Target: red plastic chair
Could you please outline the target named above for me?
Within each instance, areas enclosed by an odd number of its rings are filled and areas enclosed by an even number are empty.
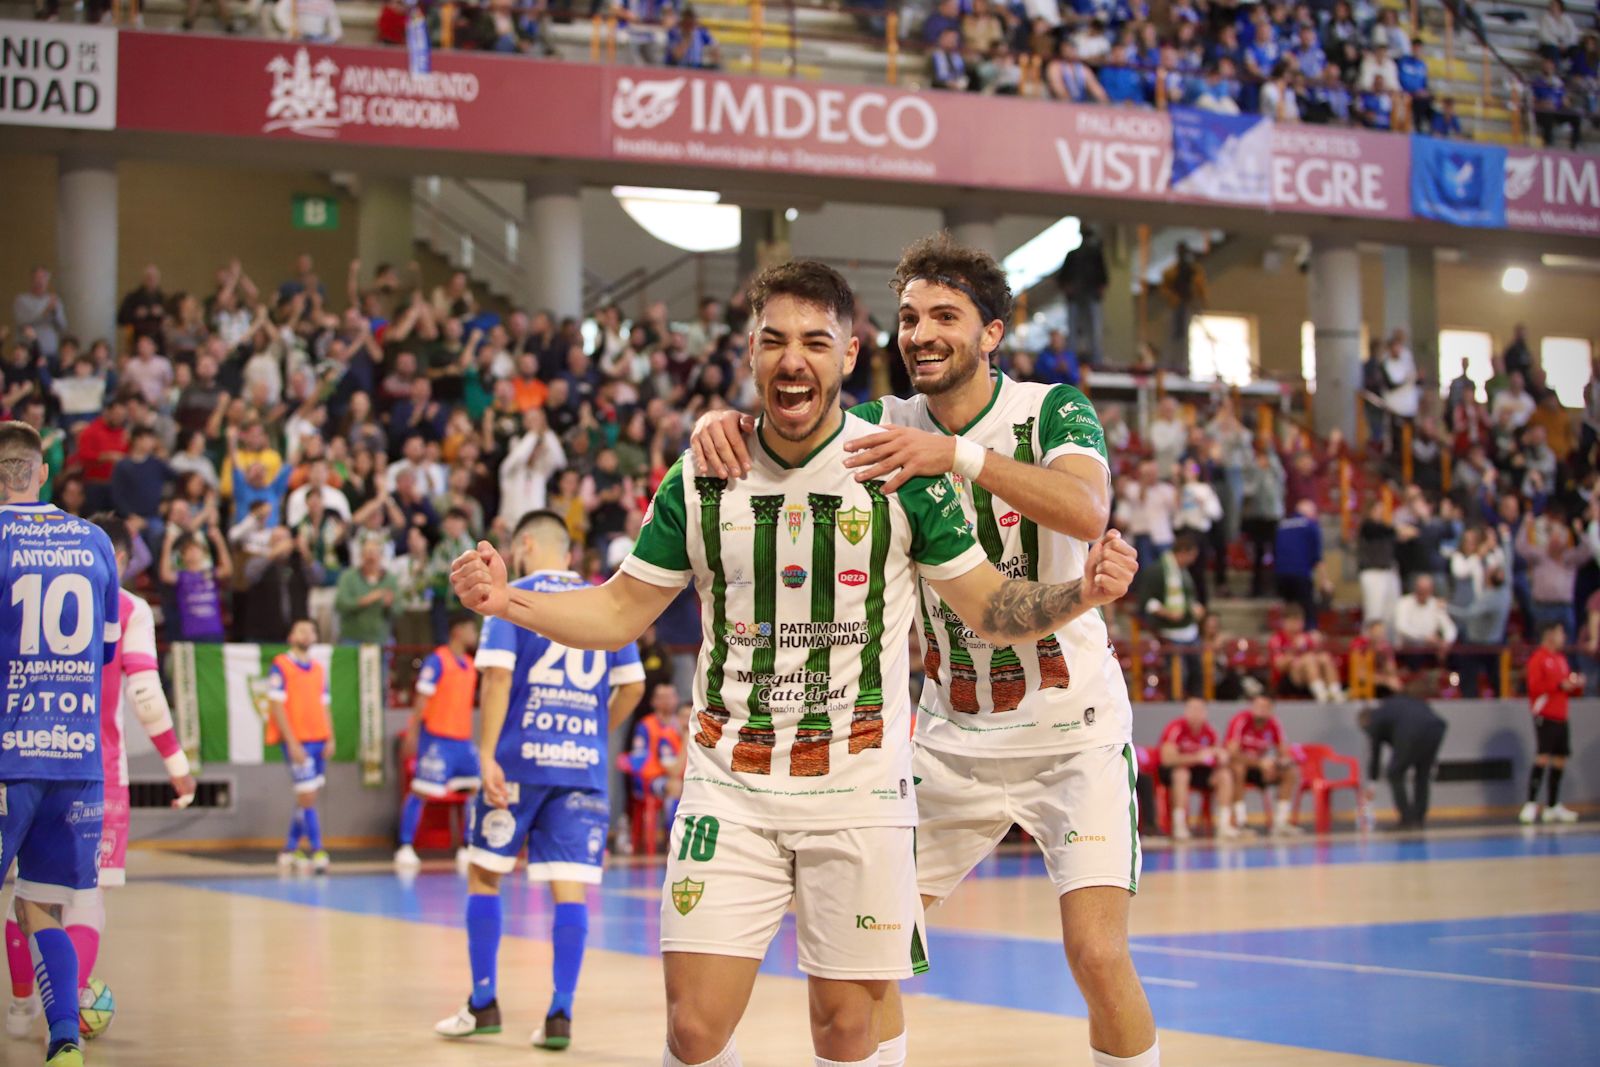
[[[1349,789],[1355,792],[1358,802],[1361,788],[1360,763],[1357,758],[1338,753],[1330,746],[1318,744],[1295,745],[1301,774],[1301,781],[1295,804],[1295,817],[1298,818],[1300,797],[1309,790],[1314,795],[1316,832],[1325,834],[1331,831],[1332,815],[1331,808],[1332,793],[1337,790]],[[1328,778],[1324,764],[1342,765],[1347,773],[1341,778]]]

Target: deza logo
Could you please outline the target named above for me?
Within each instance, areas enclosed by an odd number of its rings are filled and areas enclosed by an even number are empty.
[[[999,517],[998,523],[1001,527],[1008,528],[1015,527],[1020,521],[1020,515],[1015,511],[1009,511]]]
[[[611,107],[612,122],[622,130],[650,130],[672,119],[687,95],[691,132],[698,135],[726,135],[794,141],[814,138],[822,143],[870,148],[894,147],[917,152],[931,145],[940,130],[934,106],[920,96],[867,91],[850,94],[840,89],[804,87],[773,82],[736,82],[719,78],[653,80],[622,77],[617,80]]]

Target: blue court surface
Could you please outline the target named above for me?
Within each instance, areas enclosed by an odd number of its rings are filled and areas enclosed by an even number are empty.
[[[1600,1063],[1600,910],[1542,915],[1336,926],[1317,925],[1314,915],[1299,929],[1135,937],[1133,951],[1159,1024],[1173,1029],[1449,1067]],[[1055,938],[1013,936],[935,926],[931,936],[932,973],[907,984],[907,992],[978,1004],[1083,1017],[1086,1013]],[[1465,860],[1512,864],[1523,858],[1600,855],[1600,833],[1312,843],[1222,850],[1191,849],[1147,855],[1146,875],[1175,871]],[[430,874],[406,882],[387,874],[349,875],[313,881],[258,877],[182,880],[184,885],[352,913],[455,927],[461,925],[466,881],[452,873]],[[656,953],[659,868],[613,868],[592,900],[590,947],[644,956]],[[546,895],[518,879],[507,879],[506,935],[547,940],[551,917]],[[991,858],[974,877],[1001,879],[1042,876],[1042,862],[1032,852]],[[791,916],[762,966],[765,973],[798,976]],[[1590,872],[1600,906],[1600,866]]]

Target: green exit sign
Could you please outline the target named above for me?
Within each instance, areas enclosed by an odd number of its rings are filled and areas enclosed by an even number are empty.
[[[337,230],[339,218],[337,201],[330,197],[311,195],[294,195],[292,205],[293,228],[309,230]]]

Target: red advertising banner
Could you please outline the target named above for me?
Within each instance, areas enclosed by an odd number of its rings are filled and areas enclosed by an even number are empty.
[[[523,58],[437,52],[431,74],[410,75],[405,50],[306,46],[290,42],[221,39],[124,31],[120,38],[118,128],[479,152],[592,158],[604,154],[598,125],[583,118],[601,111],[601,79],[596,68],[533,62]]]
[[[1205,202],[1170,190],[1174,133],[1166,112],[790,81],[639,67],[598,66],[469,53],[434,53],[432,74],[411,75],[404,50],[307,46],[294,43],[122,31],[119,35],[117,128],[686,166],[1155,201]],[[1273,129],[1270,178],[1271,210],[1399,221],[1410,218],[1409,141],[1402,135],[1287,123]],[[1586,235],[1600,235],[1600,159],[1512,148],[1507,165],[1508,224],[1515,228]]]
[[[1600,237],[1600,157],[1522,148],[1510,148],[1506,164],[1506,223],[1512,228]]]
[[[1410,219],[1409,140],[1404,136],[1370,131],[1305,124],[1278,124],[1273,133],[1272,202],[1274,210],[1372,218]]]

